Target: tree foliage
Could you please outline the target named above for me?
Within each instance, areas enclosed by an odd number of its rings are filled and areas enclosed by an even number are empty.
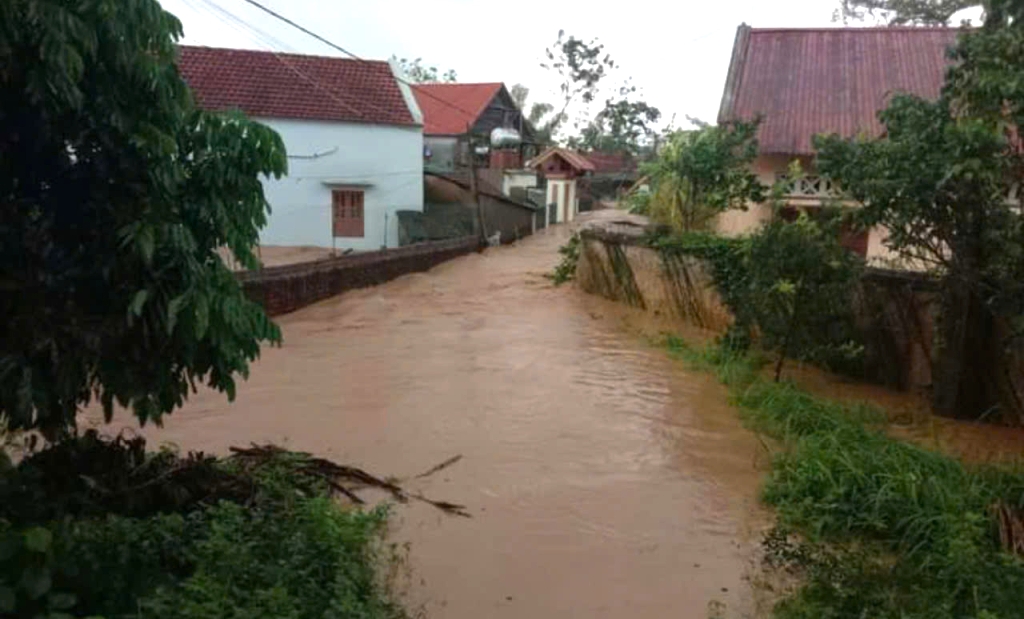
[[[826,215],[814,219],[803,213],[793,223],[776,216],[750,238],[744,269],[746,275],[743,308],[739,316],[760,332],[765,348],[776,350],[775,381],[779,380],[786,357],[797,357],[827,365],[839,357],[854,357],[859,351],[853,338],[851,310],[854,287],[859,274],[860,258],[840,245],[840,217]]]
[[[570,35],[567,37],[564,30],[559,30],[556,42],[545,50],[546,59],[540,66],[554,72],[558,76],[562,105],[558,112],[551,119],[552,134],[566,119],[569,106],[579,99],[586,107],[595,100],[599,92],[599,87],[609,71],[617,65],[605,51],[604,46],[594,39],[588,42]]]
[[[422,58],[409,59],[392,56],[391,60],[397,63],[402,72],[409,81],[415,83],[453,83],[458,81],[456,70],[450,69],[441,72],[436,66],[425,64]]]
[[[510,94],[513,100],[521,112],[525,112],[526,108],[526,104],[529,96],[530,90],[527,86],[517,83],[510,88]]]
[[[705,125],[693,130],[683,130],[672,133],[658,157],[647,169],[654,185],[654,197],[650,206],[653,215],[683,231],[706,229],[722,211],[733,208],[745,209],[748,202],[761,202],[764,198],[764,188],[749,168],[757,153],[756,133],[759,122],[732,122],[716,126]]]
[[[271,129],[237,115],[213,115],[198,110],[175,65],[176,45],[182,25],[154,0],[100,0],[72,3],[61,0],[8,0],[0,5],[0,195],[0,415],[8,415],[10,428],[41,428],[53,436],[74,425],[77,409],[96,397],[110,420],[115,403],[131,408],[141,421],[156,420],[180,405],[199,381],[234,396],[236,376],[246,376],[249,361],[258,357],[260,342],[279,340],[279,332],[259,307],[245,298],[235,277],[218,257],[217,249],[226,246],[244,266],[257,267],[253,250],[268,210],[259,177],[283,175],[287,165],[282,141]]]
[[[1016,129],[1024,118],[1024,26],[1020,4],[1008,0],[991,3],[984,28],[961,34],[942,97],[932,102],[909,96],[897,96],[880,116],[886,135],[877,140],[826,138],[818,140],[820,171],[838,180],[850,197],[862,203],[861,217],[869,225],[884,225],[889,231],[887,246],[914,266],[923,266],[942,279],[943,300],[939,355],[936,364],[935,409],[942,414],[975,417],[1000,409],[1008,420],[1021,414],[1022,403],[996,365],[1007,345],[1024,334],[1024,226],[1017,207],[1007,198],[1021,182],[1024,162]],[[1000,339],[1000,322],[1011,325]]]
[[[661,111],[643,101],[632,101],[624,97],[617,100],[607,99],[604,109],[582,130],[580,135],[569,140],[569,147],[586,151],[627,152],[636,156],[655,134],[654,124],[661,118]]]
[[[835,16],[845,21],[853,20],[860,21],[870,17],[891,25],[917,25],[940,26],[948,25],[953,15],[959,11],[981,5],[981,0],[841,0],[841,4]]]

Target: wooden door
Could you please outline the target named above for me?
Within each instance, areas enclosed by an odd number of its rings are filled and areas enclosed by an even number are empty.
[[[333,237],[364,237],[364,195],[362,190],[334,190],[332,193]]]

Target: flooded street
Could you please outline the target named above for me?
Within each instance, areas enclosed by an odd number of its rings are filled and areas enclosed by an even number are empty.
[[[146,431],[154,442],[172,441],[183,449],[225,452],[229,446],[269,441],[357,465],[380,475],[409,478],[454,455],[464,456],[456,465],[407,485],[432,497],[465,504],[474,518],[448,517],[422,504],[396,507],[392,540],[409,543],[409,608],[437,618],[548,617],[706,618],[708,606],[724,604],[726,617],[752,617],[754,603],[748,576],[757,541],[758,440],[742,429],[722,387],[707,374],[691,373],[620,326],[625,308],[566,286],[555,288],[543,276],[558,261],[557,249],[569,231],[555,228],[508,247],[490,249],[378,287],[348,293],[278,319],[286,339],[282,348],[266,350],[232,405],[220,394],[201,393],[168,419],[164,429]]]

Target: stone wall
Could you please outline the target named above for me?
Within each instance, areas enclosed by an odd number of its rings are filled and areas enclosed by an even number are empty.
[[[290,312],[346,291],[380,284],[407,273],[425,271],[438,264],[479,249],[480,243],[476,235],[450,240],[419,244],[393,249],[351,254],[318,261],[267,268],[258,271],[240,272],[238,276],[248,297],[263,306],[269,315],[274,316]]]

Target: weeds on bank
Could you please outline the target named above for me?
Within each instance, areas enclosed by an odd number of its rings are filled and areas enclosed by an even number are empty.
[[[169,451],[146,452],[144,441],[107,440],[88,434],[28,456],[17,465],[0,472],[0,616],[57,619],[76,617],[139,617],[177,619],[220,617],[357,617],[367,619],[397,619],[407,615],[392,599],[380,576],[396,556],[381,543],[387,514],[384,508],[366,511],[342,508],[330,494],[329,482],[309,473],[309,456],[282,452],[257,463],[200,456],[181,457]]]
[[[670,353],[697,368],[712,371],[729,387],[747,425],[781,443],[763,489],[763,500],[777,510],[777,524],[764,540],[765,562],[799,576],[802,584],[777,604],[774,616],[785,619],[859,617],[882,618],[1024,618],[1024,558],[1011,552],[1014,541],[1007,542],[1007,512],[1018,521],[1024,513],[1024,472],[1000,467],[969,467],[954,459],[890,438],[884,432],[885,414],[871,406],[842,404],[814,397],[789,383],[773,383],[759,378],[760,360],[715,346],[695,350],[674,336],[664,342]]]
[[[552,272],[548,277],[558,286],[575,278],[576,269],[579,260],[581,240],[578,233],[573,233],[565,245],[559,248],[559,252],[561,259]]]

